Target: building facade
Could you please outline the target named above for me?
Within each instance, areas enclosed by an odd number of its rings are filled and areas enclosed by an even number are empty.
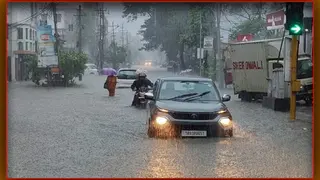
[[[28,54],[33,56],[36,55],[37,38],[36,37],[37,32],[36,31],[36,16],[38,12],[38,8],[36,3],[8,3],[8,21],[7,19],[8,33],[8,79],[10,81],[14,81],[18,80],[19,81],[27,79],[27,64],[26,62]]]

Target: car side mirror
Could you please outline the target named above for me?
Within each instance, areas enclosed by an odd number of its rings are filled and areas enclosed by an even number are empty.
[[[230,95],[224,94],[222,97],[222,101],[225,102],[230,101],[231,97]]]
[[[145,94],[145,99],[150,100],[154,100],[154,98],[153,93],[148,92],[146,93]]]

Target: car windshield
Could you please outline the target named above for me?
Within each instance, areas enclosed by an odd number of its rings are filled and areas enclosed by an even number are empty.
[[[92,65],[94,64],[90,65],[86,65],[88,69],[97,69],[96,65]]]
[[[299,60],[297,66],[297,77],[298,79],[311,78],[312,76],[312,65],[313,67],[311,59],[307,59],[305,60]]]
[[[159,100],[164,100],[185,101],[193,101],[197,100],[202,101],[216,101],[220,99],[219,94],[211,82],[203,81],[166,81],[164,82],[163,82],[161,87],[159,96]]]
[[[120,70],[118,73],[118,79],[136,79],[136,70]]]

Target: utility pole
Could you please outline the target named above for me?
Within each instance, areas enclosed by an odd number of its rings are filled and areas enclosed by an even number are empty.
[[[60,44],[59,40],[59,36],[57,26],[57,18],[56,5],[57,7],[56,3],[51,3],[52,7],[53,16],[54,22],[54,27],[55,33],[54,35],[56,40],[55,43],[55,52],[59,58],[58,54],[59,52],[59,44],[60,46],[59,42]]]
[[[105,23],[105,9],[103,9],[103,2],[101,8],[97,10],[99,15],[99,66],[101,71],[103,69],[104,55],[104,50],[105,34],[106,34],[105,31],[106,30]]]
[[[202,53],[203,55],[202,50],[202,9],[200,9],[200,31],[199,46],[199,54],[200,52],[199,58],[200,62],[199,67],[200,77],[202,74]]]
[[[126,47],[129,48],[129,39],[128,30],[126,33]]]
[[[114,25],[114,23],[113,21],[111,26],[112,30],[112,42],[115,43],[115,38],[116,40],[115,33],[115,29],[119,27],[118,25]]]
[[[124,47],[124,26],[122,23],[121,28],[121,46]]]
[[[79,53],[82,52],[82,31],[83,27],[82,22],[82,18],[80,17],[85,16],[82,13],[82,8],[80,4],[79,7],[77,10],[78,14],[77,12],[77,15],[73,15],[78,17],[78,26],[79,30],[78,39],[78,49]]]
[[[219,88],[224,88],[225,83],[224,82],[224,73],[223,68],[224,70],[224,65],[222,60],[221,43],[220,27],[221,11],[221,5],[220,3],[216,3],[216,9],[217,15],[216,13],[217,21],[216,19],[217,27],[216,41],[217,49],[217,54],[216,63],[217,63],[216,67],[216,71],[218,75],[218,78]]]

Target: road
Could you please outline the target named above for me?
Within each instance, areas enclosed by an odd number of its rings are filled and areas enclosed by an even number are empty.
[[[62,88],[35,87],[31,82],[9,83],[9,117],[8,124],[9,132],[8,143],[9,151],[8,158],[9,164],[8,177],[253,177],[312,177],[311,136],[311,111],[299,107],[298,120],[292,123],[288,119],[288,113],[275,112],[268,109],[262,108],[261,104],[241,102],[233,95],[231,101],[226,103],[234,117],[235,125],[234,138],[229,138],[181,139],[177,138],[169,139],[149,139],[146,134],[146,111],[130,107],[133,94],[129,89],[118,89],[115,97],[108,97],[106,91],[102,88],[105,77],[90,75],[85,77],[76,87]],[[148,71],[149,78],[153,80],[158,77],[171,75],[165,71],[157,68]],[[232,93],[232,90],[225,90],[221,93]]]

